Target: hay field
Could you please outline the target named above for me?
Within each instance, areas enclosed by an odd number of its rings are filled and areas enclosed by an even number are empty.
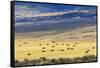
[[[96,57],[96,27],[94,26],[90,26],[92,27],[85,27],[78,29],[77,29],[70,31],[64,31],[60,33],[61,32],[56,33],[55,31],[51,31],[31,32],[23,34],[24,33],[16,33],[15,36],[15,60],[22,61],[24,61],[26,59],[31,60],[35,59],[39,59],[41,57],[45,57],[49,59],[53,59],[66,58],[70,58],[81,57],[89,55],[95,55]]]

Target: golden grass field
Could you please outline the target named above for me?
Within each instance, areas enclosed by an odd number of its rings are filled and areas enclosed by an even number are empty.
[[[41,32],[43,31],[39,32],[34,32],[23,34],[24,33],[16,34],[15,35],[15,60],[24,61],[24,59],[32,60],[33,59],[37,59],[41,57],[45,57],[50,59],[55,58],[55,59],[58,58],[69,58],[80,57],[88,55],[95,55],[96,57],[96,30],[95,32],[96,28],[97,27],[91,26],[93,27],[87,27],[79,29],[78,29],[71,31],[68,32],[66,31],[59,34],[51,35],[48,34],[52,33],[54,33],[49,31]]]

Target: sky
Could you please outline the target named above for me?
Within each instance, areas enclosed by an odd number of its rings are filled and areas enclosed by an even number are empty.
[[[55,4],[45,3],[29,2],[15,2],[15,25],[16,29],[20,27],[22,28],[22,30],[26,28],[37,26],[37,24],[40,28],[40,24],[42,26],[43,24],[47,24],[48,25],[50,23],[54,23],[55,26],[55,23],[58,23],[61,22],[59,23],[68,22],[83,21],[85,22],[89,21],[91,22],[93,21],[95,23],[94,21],[96,20],[96,6],[85,6],[73,5],[65,4],[67,5],[63,4]],[[92,24],[94,23],[90,23],[88,24]],[[31,28],[33,29],[35,28]]]
[[[86,11],[91,10],[92,11],[96,11],[96,7],[94,6],[79,6],[71,5],[65,4],[67,5],[59,4],[51,4],[41,3],[37,3],[31,2],[33,3],[29,2],[15,2],[15,13],[16,17],[20,17],[21,16],[27,15],[27,14],[31,16],[32,15],[43,13],[47,13],[58,12],[66,12],[73,11],[82,10]]]

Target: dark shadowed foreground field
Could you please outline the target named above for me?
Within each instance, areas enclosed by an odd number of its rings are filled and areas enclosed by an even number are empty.
[[[84,63],[92,62],[96,62],[97,61],[97,57],[94,55],[88,55],[86,56],[81,57],[77,57],[70,59],[71,58],[66,58],[52,59],[48,59],[44,57],[40,57],[40,59],[34,59],[32,60],[24,59],[24,61],[20,62],[17,60],[15,62],[15,66],[28,66],[35,65],[33,66],[40,65],[46,65],[59,64],[67,64],[78,63],[82,63],[86,62]]]

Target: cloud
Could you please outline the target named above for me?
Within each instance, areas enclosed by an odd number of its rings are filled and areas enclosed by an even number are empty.
[[[53,11],[54,9],[49,8],[41,5],[37,5],[33,6],[29,5],[16,5],[15,8],[15,13],[16,17],[20,18],[23,17],[28,17],[33,16],[38,14],[47,12],[49,9],[49,11]]]
[[[80,18],[80,16],[77,16],[72,18],[75,19],[79,20]]]
[[[35,22],[31,22],[25,23],[27,22],[22,22],[20,23],[15,23],[15,26],[27,26],[33,24]]]
[[[75,6],[71,8],[68,7],[70,6],[67,6],[63,8],[62,6],[62,8],[59,6],[55,6],[57,5],[53,6],[48,4],[37,4],[33,3],[33,4],[26,3],[20,4],[21,3],[15,5],[15,17],[16,21],[18,18],[31,17],[35,17],[48,16],[52,16],[64,14],[67,13],[65,14],[70,13],[78,12],[85,13],[95,13],[96,10],[94,9],[95,10],[90,10],[90,6],[89,9],[86,9],[81,6],[78,7],[77,5],[77,7]],[[59,10],[60,9],[62,10]]]
[[[16,18],[20,18],[29,17],[36,17],[49,16],[54,16],[66,14],[78,12],[83,13],[96,13],[89,10],[73,10],[60,12],[54,12],[42,13],[39,11],[31,11],[25,10],[23,11],[17,12],[16,14]]]
[[[36,18],[35,17],[46,17],[50,18],[48,17],[53,16],[62,15],[66,14],[78,12],[76,13],[80,12],[81,13],[93,14],[96,14],[96,11],[83,9],[81,10],[77,9],[69,10],[62,11],[50,12],[50,9],[51,10],[55,10],[44,6],[38,6],[40,5],[36,6],[31,6],[33,7],[22,5],[16,5],[15,8],[15,21],[21,20],[26,18],[29,17],[31,18],[32,17],[34,17],[34,18],[31,19],[34,19],[33,22],[26,22],[28,23],[22,22],[18,23],[18,21],[15,25],[15,26],[19,26],[22,25],[20,26],[24,25],[23,26],[31,24],[38,25],[45,23],[56,23],[68,21],[66,22],[72,22],[83,19],[84,18],[79,17],[81,16],[77,16],[70,18],[68,18],[60,19],[60,16],[58,17],[54,17],[57,19],[51,19],[53,20],[49,19],[51,20],[38,21],[38,19]],[[45,12],[44,9],[48,10],[49,12]],[[95,16],[94,17],[95,19]]]

